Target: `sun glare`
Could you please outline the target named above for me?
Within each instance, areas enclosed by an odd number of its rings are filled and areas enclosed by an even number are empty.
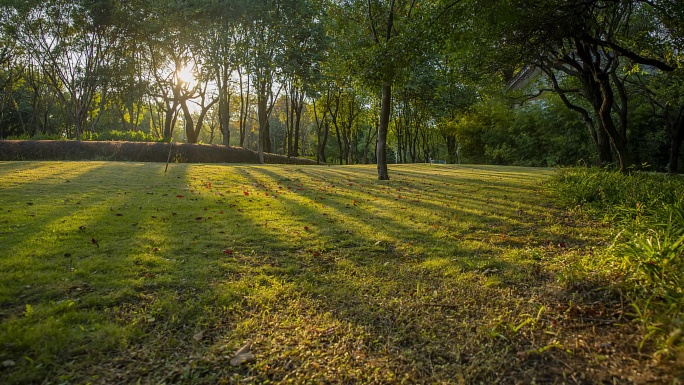
[[[187,84],[187,83],[191,83],[195,80],[195,76],[194,73],[191,68],[186,66],[177,71],[177,76],[180,81]]]

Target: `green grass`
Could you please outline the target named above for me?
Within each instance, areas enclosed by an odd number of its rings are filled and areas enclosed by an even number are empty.
[[[614,233],[610,247],[591,261],[586,260],[576,265],[591,265],[591,270],[611,280],[620,290],[632,309],[632,317],[641,324],[648,339],[652,339],[659,347],[656,356],[679,356],[680,362],[684,360],[684,340],[682,336],[684,317],[684,179],[679,176],[638,172],[628,174],[593,168],[568,168],[557,173],[549,184],[550,189],[568,206],[596,217],[612,225]]]
[[[376,181],[374,167],[171,165],[166,174],[162,164],[83,162],[0,162],[0,383],[322,383],[487,383],[600,381],[635,382],[674,379],[673,365],[652,362],[647,349],[635,350],[643,336],[624,314],[618,295],[603,282],[572,279],[574,265],[608,240],[609,228],[555,208],[541,184],[553,173],[549,170],[512,167],[401,165],[391,167],[391,182]],[[256,360],[233,368],[229,363],[236,351],[249,342]]]

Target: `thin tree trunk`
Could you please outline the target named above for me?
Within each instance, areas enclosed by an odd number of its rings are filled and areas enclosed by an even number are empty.
[[[378,180],[389,180],[386,151],[388,129],[391,110],[391,85],[385,81],[382,85],[382,93],[380,117],[380,123],[378,129],[378,134],[377,149],[376,154],[377,158]]]
[[[303,100],[304,102],[304,92],[299,92],[297,103],[295,109],[294,134],[294,156],[298,157],[300,155],[299,151],[300,133],[301,119],[304,105]]]

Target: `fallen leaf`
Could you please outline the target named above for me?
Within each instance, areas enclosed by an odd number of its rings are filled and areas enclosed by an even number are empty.
[[[184,196],[182,195],[177,195],[176,198],[184,198]]]
[[[204,336],[204,333],[205,332],[201,331],[197,333],[192,337],[195,341],[199,341],[202,340]]]
[[[95,238],[91,238],[91,243],[95,245],[99,248],[99,245],[96,239]]]
[[[240,366],[241,364],[255,360],[255,356],[250,350],[250,344],[247,344],[241,348],[237,351],[235,355],[230,361],[231,366]]]
[[[222,251],[224,252],[223,253],[227,255],[232,255],[233,253],[233,251],[226,249]]]

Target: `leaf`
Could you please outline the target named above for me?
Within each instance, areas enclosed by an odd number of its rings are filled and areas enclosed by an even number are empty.
[[[236,353],[234,357],[230,361],[231,366],[240,366],[241,364],[255,360],[255,356],[250,350],[250,345],[246,343],[246,345],[239,349]]]
[[[231,250],[225,249],[224,248],[223,253],[227,255],[232,255],[233,253],[233,251]]]
[[[195,341],[199,341],[202,340],[204,336],[204,333],[205,332],[201,331],[197,333],[192,337]]]
[[[91,243],[95,245],[99,248],[99,245],[96,239],[95,238],[91,238]]]
[[[184,198],[184,196],[182,195],[177,195],[176,198]]]
[[[249,196],[249,192],[247,191],[245,191],[243,192],[245,196]]]

